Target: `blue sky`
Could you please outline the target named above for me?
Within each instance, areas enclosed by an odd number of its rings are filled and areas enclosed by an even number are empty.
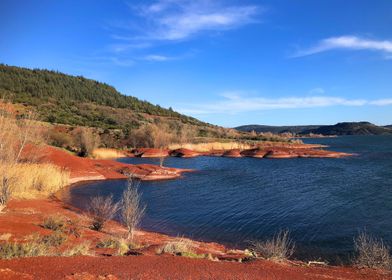
[[[1,0],[0,5],[0,63],[33,68],[45,68],[99,80],[115,86],[122,93],[135,96],[166,107],[170,106],[179,111],[212,123],[229,127],[245,124],[293,125],[302,124],[331,124],[342,121],[359,121],[366,120],[383,125],[392,123],[392,0],[317,0],[213,1],[157,0],[152,1],[58,0]]]

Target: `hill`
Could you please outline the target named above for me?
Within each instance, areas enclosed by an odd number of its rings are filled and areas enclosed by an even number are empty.
[[[249,132],[254,131],[260,133],[269,133],[267,132],[274,133],[284,133],[289,132],[291,133],[298,134],[304,131],[305,130],[316,129],[320,127],[320,126],[315,125],[297,126],[278,126],[258,125],[245,125],[234,128],[240,131]]]
[[[49,144],[72,149],[81,142],[80,138],[90,138],[91,142],[96,142],[105,147],[134,147],[138,146],[149,147],[165,146],[171,143],[202,142],[227,139],[232,140],[264,140],[260,137],[209,124],[179,113],[170,108],[166,109],[135,97],[123,95],[110,85],[80,76],[73,76],[54,71],[38,69],[30,69],[0,64],[0,98],[13,103],[15,107],[14,111],[20,116],[24,115],[27,111],[36,111],[39,120],[49,124]],[[92,141],[96,137],[100,139]]]
[[[316,129],[312,129],[303,131],[304,134],[310,133],[328,135],[373,135],[392,134],[392,130],[388,128],[375,125],[371,123],[367,122],[344,122],[333,125],[327,126],[322,126]]]
[[[34,69],[34,70],[0,64],[0,96],[5,96],[15,103],[21,103],[27,106],[34,107],[38,112],[42,120],[52,123],[59,123],[73,125],[81,125],[98,127],[103,128],[111,128],[138,127],[142,121],[146,121],[144,114],[148,115],[165,117],[175,119],[185,123],[200,125],[207,125],[195,119],[178,113],[170,109],[166,109],[135,97],[122,95],[112,86],[80,76],[72,76],[53,71]]]
[[[368,122],[344,122],[333,125],[316,125],[294,126],[277,126],[255,125],[247,125],[236,127],[237,130],[242,131],[249,132],[253,131],[267,133],[265,132],[278,133],[284,133],[288,132],[301,135],[311,134],[334,135],[371,135],[392,134],[392,126],[378,126]]]

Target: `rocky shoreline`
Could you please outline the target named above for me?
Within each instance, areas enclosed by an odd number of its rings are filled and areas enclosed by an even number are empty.
[[[255,158],[280,159],[297,158],[340,158],[354,155],[351,154],[320,149],[324,146],[316,145],[303,145],[283,146],[276,145],[276,146],[257,147],[249,149],[212,150],[207,152],[200,152],[184,148],[174,149],[176,150],[146,148],[134,149],[126,154],[129,157],[155,158],[166,157],[173,157],[190,158],[202,156],[212,156],[236,158],[248,157]]]

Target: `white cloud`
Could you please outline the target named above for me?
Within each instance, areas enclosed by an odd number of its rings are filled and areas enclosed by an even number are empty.
[[[321,40],[314,46],[310,48],[303,50],[298,51],[293,57],[301,57],[328,51],[338,49],[361,50],[379,51],[385,54],[387,59],[392,53],[392,41],[384,40],[383,41],[377,40],[366,39],[355,36],[342,36],[338,37],[333,37]]]
[[[205,114],[226,113],[233,114],[247,112],[267,110],[292,109],[326,107],[337,106],[357,106],[372,105],[381,106],[392,105],[392,99],[386,99],[369,101],[364,99],[349,99],[340,97],[322,96],[291,97],[275,98],[253,97],[243,97],[236,92],[227,92],[220,95],[224,98],[214,103],[182,106],[184,108],[175,108],[179,111],[183,113],[199,115]]]
[[[114,34],[113,37],[120,40],[135,41],[144,43],[148,43],[162,41],[168,41],[189,40],[194,36],[203,32],[228,30],[236,28],[256,21],[255,17],[260,12],[261,8],[257,6],[245,5],[238,5],[228,6],[223,4],[223,1],[215,1],[201,0],[197,1],[187,0],[158,0],[151,4],[138,6],[130,5],[130,6],[139,20],[128,24],[129,28],[125,31],[127,35]],[[142,25],[136,28],[135,25]]]
[[[388,98],[390,99],[383,99],[375,100],[370,102],[371,105],[384,106],[392,105],[392,98]]]
[[[144,60],[158,62],[162,62],[174,59],[174,58],[162,55],[157,55],[151,54],[153,55],[148,55],[143,58]]]

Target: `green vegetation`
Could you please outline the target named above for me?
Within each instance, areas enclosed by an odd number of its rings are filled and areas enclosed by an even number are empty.
[[[201,124],[201,122],[193,118],[177,113],[171,109],[166,109],[148,102],[140,100],[135,97],[122,95],[113,87],[106,84],[79,76],[72,76],[53,71],[34,69],[34,70],[0,64],[0,96],[4,95],[11,98],[12,102],[19,103],[36,108],[42,120],[52,123],[57,123],[105,128],[115,128],[134,127],[138,127],[138,121],[144,120],[143,114],[175,118],[185,123],[197,124]],[[133,112],[126,112],[133,117],[126,124],[116,117],[127,109]]]
[[[244,132],[212,125],[174,111],[170,108],[166,109],[135,97],[123,95],[114,88],[106,84],[79,76],[72,76],[54,71],[22,68],[0,64],[0,98],[4,98],[14,104],[14,110],[20,119],[26,116],[33,111],[37,114],[38,119],[51,125],[44,124],[43,126],[47,131],[47,143],[64,148],[83,156],[89,156],[93,148],[100,147],[120,148],[139,147],[152,147],[161,148],[170,144],[192,143],[196,141],[207,142],[211,139],[242,141],[288,141],[289,138],[281,137],[274,135],[266,135]]]

